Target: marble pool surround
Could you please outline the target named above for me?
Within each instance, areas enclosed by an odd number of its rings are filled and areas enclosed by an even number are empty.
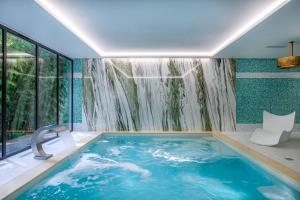
[[[202,132],[196,131],[190,132],[186,132],[183,134],[179,131],[169,131],[165,132],[161,131],[156,132],[122,131],[119,132],[89,132],[85,133],[86,135],[81,134],[81,138],[77,138],[76,144],[76,148],[72,149],[67,149],[60,152],[56,154],[48,160],[42,161],[35,167],[27,170],[15,177],[9,181],[0,185],[1,189],[0,194],[0,199],[6,198],[10,198],[15,195],[24,188],[30,184],[31,184],[43,177],[49,170],[53,168],[83,148],[88,144],[93,141],[99,136],[103,134],[111,134],[118,135],[131,134],[136,136],[149,135],[153,135],[153,134],[158,136],[166,134],[169,135],[186,136],[190,135],[199,136],[212,136],[225,143],[265,170],[269,173],[280,179],[287,184],[290,185],[300,191],[300,170],[296,171],[285,165],[285,164],[273,159],[262,153],[246,145],[239,141],[239,139],[232,137],[233,132],[228,133],[218,132],[217,131],[211,132]],[[240,134],[245,136],[247,135],[242,133]],[[34,160],[32,156],[30,160]]]

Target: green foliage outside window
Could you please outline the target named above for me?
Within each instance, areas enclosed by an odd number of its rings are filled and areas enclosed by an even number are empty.
[[[22,149],[30,145],[30,136],[35,129],[44,125],[55,124],[58,122],[57,115],[57,106],[59,106],[59,124],[66,124],[70,129],[70,116],[71,112],[70,108],[71,104],[70,100],[71,94],[71,74],[72,62],[64,57],[59,57],[59,68],[57,68],[57,54],[49,51],[41,47],[38,47],[39,58],[38,59],[39,64],[38,73],[38,113],[36,113],[36,45],[25,40],[8,32],[6,36],[7,56],[6,96],[6,127],[7,149],[6,154],[8,155],[14,152]],[[2,48],[2,32],[0,28],[0,110],[2,114]],[[37,128],[35,121],[36,114],[38,114],[38,121]],[[1,122],[2,124],[2,115],[0,115]],[[0,139],[2,132],[2,127],[0,133]],[[3,155],[0,150],[0,157]],[[2,144],[0,143],[1,150]]]
[[[59,57],[59,124],[63,124],[70,127],[71,119],[70,121],[71,109],[71,71],[72,65],[71,61],[63,57]]]
[[[39,78],[38,104],[39,108],[38,124],[39,127],[43,126],[57,123],[57,55],[43,48],[39,48],[39,74],[38,78]]]
[[[36,68],[35,63],[35,45],[30,43],[11,34],[7,32],[7,74],[6,105],[7,139],[9,140],[25,135],[32,132],[35,127],[35,72]]]

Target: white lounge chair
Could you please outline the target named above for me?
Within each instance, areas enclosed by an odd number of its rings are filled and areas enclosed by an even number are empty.
[[[295,112],[292,113],[284,116],[281,116],[275,115],[264,110],[263,115],[263,128],[257,128],[253,133],[250,139],[252,142],[261,145],[270,146],[274,146],[282,142],[284,142],[288,140],[291,134],[294,127],[295,117]]]

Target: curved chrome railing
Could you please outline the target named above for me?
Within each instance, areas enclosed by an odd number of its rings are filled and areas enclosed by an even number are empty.
[[[46,154],[42,146],[43,139],[45,134],[55,132],[60,133],[68,130],[65,126],[57,125],[49,125],[40,128],[35,131],[34,132],[32,136],[31,142],[31,146],[34,156],[35,159],[45,160],[53,156],[53,154]]]

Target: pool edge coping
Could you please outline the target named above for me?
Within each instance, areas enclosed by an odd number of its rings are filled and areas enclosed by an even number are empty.
[[[225,133],[219,132],[217,132],[217,131],[213,133],[213,137],[214,137],[225,143],[235,150],[237,150],[248,159],[261,167],[268,172],[269,172],[273,175],[278,178],[285,183],[291,186],[300,191],[300,173],[280,162],[275,160],[268,156],[263,154],[252,148],[243,144],[227,135]]]
[[[74,148],[70,149],[66,149],[60,152],[47,160],[45,160],[36,166],[25,171],[8,182],[1,185],[0,198],[1,199],[6,199],[12,196],[16,192],[21,190],[33,181],[37,179],[47,173],[48,171],[67,159],[75,153],[77,152],[86,146],[93,141],[103,133],[104,132],[94,132],[90,134],[89,135],[89,136],[82,139],[78,142]]]

